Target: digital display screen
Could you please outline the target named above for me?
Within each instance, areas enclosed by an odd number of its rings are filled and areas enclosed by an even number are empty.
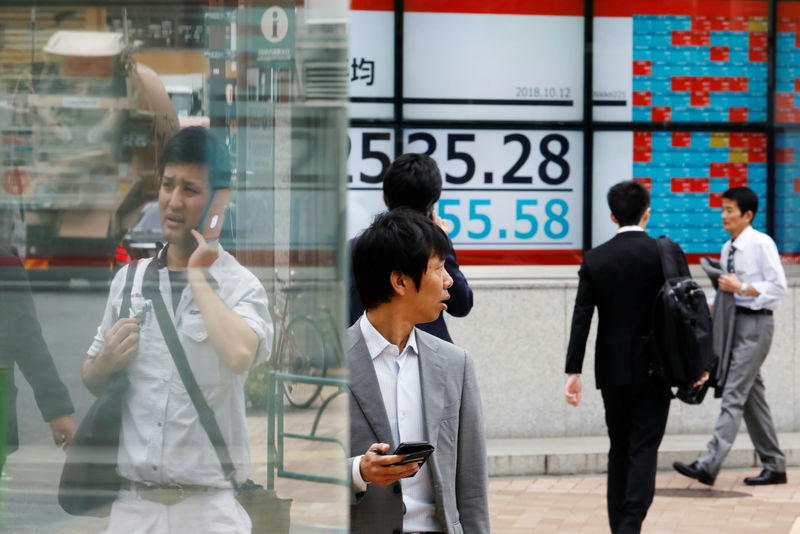
[[[348,148],[347,171],[348,188],[347,193],[347,234],[350,239],[369,226],[376,215],[385,210],[382,195],[382,176],[395,157],[394,130],[385,128],[348,128]]]
[[[780,252],[793,254],[800,253],[800,133],[784,133],[776,135],[776,148],[775,227],[775,240]]]
[[[595,3],[594,36],[595,55],[593,97],[594,119],[606,121],[669,122],[762,122],[767,120],[767,27],[768,3],[764,1],[679,0],[670,2],[601,0]]]
[[[776,58],[775,121],[781,123],[800,123],[800,37],[798,33],[800,29],[800,3],[794,2],[778,2],[778,18],[776,38],[777,53]]]
[[[405,0],[403,68],[404,116],[408,119],[506,120],[578,120],[582,119],[584,32],[583,1],[571,0],[552,2],[543,0],[480,2],[473,0]]]
[[[393,104],[395,72],[394,27],[395,21],[393,0],[353,0],[351,4],[348,38],[348,86],[350,98],[349,113],[350,117],[356,119],[391,119],[395,113]]]
[[[403,5],[403,51],[394,50],[394,2],[383,0],[353,1],[349,59],[352,119],[394,119],[395,54],[402,63],[402,120],[415,121],[414,127],[402,129],[401,152],[427,152],[437,161],[445,182],[436,213],[448,222],[452,241],[464,263],[537,263],[550,253],[561,258],[552,262],[573,263],[583,245],[583,135],[578,131],[510,129],[508,121],[583,121],[584,10],[582,1],[548,1],[406,0]],[[768,40],[769,3],[765,0],[596,0],[593,8],[593,120],[646,123],[727,123],[744,124],[767,122]],[[758,193],[761,203],[753,225],[764,232],[766,225],[767,136],[764,132],[656,131],[594,131],[591,242],[594,247],[611,237],[617,228],[610,220],[604,192],[621,179],[638,179],[652,191],[651,235],[669,235],[690,254],[717,254],[727,238],[720,221],[721,192],[742,184]],[[350,129],[348,233],[353,236],[384,210],[379,175],[395,157],[395,131],[391,126]],[[780,123],[800,123],[800,2],[777,2],[775,119]],[[800,190],[799,134],[777,134],[775,219],[776,239],[781,252],[800,252],[798,195]],[[424,121],[453,121],[450,126],[425,127]],[[480,121],[502,121],[501,127],[480,126]]]
[[[601,132],[595,134],[595,153],[600,156],[595,161],[593,247],[612,237],[616,228],[610,220],[604,194],[614,183],[627,179],[637,180],[651,190],[651,214],[647,229],[650,236],[666,235],[681,245],[685,253],[693,254],[718,254],[729,235],[722,229],[721,216],[722,193],[730,187],[747,186],[757,193],[761,206],[752,224],[756,228],[765,232],[766,220],[766,135],[762,133],[724,132],[643,132]]]
[[[510,262],[515,263],[573,263],[579,259],[582,246],[583,162],[583,134],[573,131],[510,130],[408,129],[403,132],[403,152],[428,153],[436,161],[442,174],[443,188],[441,197],[435,208],[437,214],[448,223],[450,237],[462,263]],[[384,210],[379,174],[393,157],[393,135],[391,130],[350,128],[349,134],[351,145],[348,163],[348,234],[351,238],[368,225],[376,214]]]

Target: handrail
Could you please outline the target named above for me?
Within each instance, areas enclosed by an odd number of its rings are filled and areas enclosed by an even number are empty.
[[[291,471],[284,469],[284,442],[285,438],[338,444],[347,456],[348,452],[347,444],[337,438],[317,435],[318,424],[324,412],[332,400],[347,391],[348,380],[339,378],[313,377],[283,373],[273,370],[268,374],[268,476],[267,485],[268,489],[274,489],[274,478],[277,470],[277,476],[300,480],[349,486],[351,481],[345,479]],[[299,382],[320,385],[334,386],[338,388],[336,392],[325,399],[319,407],[309,434],[302,434],[284,431],[283,381]]]

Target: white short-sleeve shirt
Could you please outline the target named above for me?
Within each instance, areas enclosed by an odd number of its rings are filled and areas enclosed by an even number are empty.
[[[118,456],[118,471],[121,476],[134,481],[162,484],[174,483],[226,487],[232,486],[224,477],[221,465],[181,379],[159,327],[152,304],[142,294],[142,282],[147,265],[153,260],[140,260],[133,281],[130,316],[145,312],[140,328],[139,349],[125,369],[130,381],[130,387],[123,405],[122,426]],[[177,309],[173,307],[167,268],[159,268],[159,289],[175,326],[193,373],[216,419],[231,455],[238,482],[243,482],[249,474],[249,444],[245,414],[244,384],[247,373],[236,374],[222,361],[213,348],[199,310],[188,285],[184,288]],[[242,317],[258,336],[259,345],[254,365],[268,359],[273,333],[266,291],[257,278],[220,247],[220,254],[209,270],[217,294],[227,306]],[[112,283],[104,315],[88,354],[94,358],[102,349],[106,333],[118,321],[127,267],[118,272]]]

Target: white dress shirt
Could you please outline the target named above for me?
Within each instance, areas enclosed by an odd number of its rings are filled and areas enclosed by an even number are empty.
[[[622,233],[636,231],[643,232],[644,230],[641,226],[637,225],[628,225],[626,226],[622,226],[618,228],[617,233],[617,234]]]
[[[733,257],[735,274],[740,281],[748,284],[755,288],[760,294],[756,297],[734,293],[736,305],[756,310],[765,309],[776,310],[787,291],[787,282],[778,251],[774,241],[767,235],[748,226],[737,237],[733,242],[735,249]],[[726,268],[731,248],[731,239],[723,245],[721,256],[721,264],[724,271]],[[713,303],[714,294],[710,294],[709,302]]]
[[[426,440],[419,366],[419,356],[414,329],[412,330],[403,352],[399,353],[399,347],[390,343],[377,330],[363,314],[359,324],[374,366],[395,444]],[[404,507],[403,532],[423,532],[443,530],[436,517],[435,502],[430,468],[426,462],[415,476],[401,480]],[[354,459],[352,470],[353,485],[360,491],[369,491],[360,473],[360,456]]]
[[[131,382],[123,407],[117,470],[121,476],[130,480],[161,485],[175,483],[230,488],[231,484],[224,477],[220,463],[178,372],[162,334],[151,302],[142,295],[142,280],[149,260],[140,260],[134,277],[131,300],[131,316],[144,310],[144,318],[140,326],[139,348],[124,370]],[[184,288],[175,313],[167,269],[162,267],[159,271],[159,288],[196,380],[215,416],[227,445],[236,471],[236,480],[241,483],[248,477],[250,465],[249,446],[245,414],[244,384],[247,373],[235,374],[220,358],[213,348],[189,284]],[[226,305],[243,318],[258,336],[259,345],[255,363],[267,359],[273,333],[266,292],[256,277],[220,247],[220,255],[208,270],[216,285],[217,294]],[[95,358],[102,349],[106,333],[118,321],[127,268],[123,268],[112,281],[104,315],[88,354]]]

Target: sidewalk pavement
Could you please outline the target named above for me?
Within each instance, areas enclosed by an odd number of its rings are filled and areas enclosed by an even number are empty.
[[[487,439],[490,476],[526,476],[588,474],[605,472],[609,442],[606,436],[563,437],[518,439]],[[692,462],[706,450],[706,445],[711,433],[702,434],[666,434],[659,448],[658,470],[670,470],[674,461]],[[730,469],[760,469],[761,463],[746,432],[741,431],[724,463],[724,467]],[[800,467],[800,432],[780,432],[778,436],[781,449],[786,456],[788,466]]]
[[[531,440],[488,440],[490,471],[489,495],[492,530],[495,534],[547,533],[582,534],[609,532],[605,504],[607,437],[547,438]],[[800,468],[789,470],[787,485],[760,487],[744,486],[742,478],[759,472],[747,435],[740,435],[726,465],[732,469],[721,472],[713,489],[671,472],[671,460],[693,461],[708,436],[665,436],[659,461],[656,496],[643,528],[643,534],[745,534],[800,534]],[[55,492],[64,456],[48,439],[27,444],[9,457],[0,490],[0,532],[23,533],[92,534],[104,530],[106,519],[70,518],[57,506]],[[279,496],[293,498],[291,534],[346,533],[349,496],[348,487],[277,477],[275,486]],[[286,441],[285,460],[286,469],[345,478],[345,451],[337,444],[292,439]],[[252,477],[258,482],[266,483],[266,415],[252,414],[248,416],[253,467]],[[340,395],[329,405],[319,423],[319,435],[336,437],[346,442],[346,397]],[[305,433],[309,431],[317,410],[286,410],[286,431]],[[800,434],[780,434],[779,438],[791,467],[800,461]]]
[[[656,494],[642,529],[642,534],[800,534],[800,469],[788,470],[788,485],[753,487],[744,485],[742,478],[758,473],[758,469],[742,471],[722,471],[712,488],[672,472],[658,472],[656,483]],[[492,532],[496,534],[551,533],[580,534],[605,534],[609,532],[605,500],[606,482],[605,475],[587,475],[583,476],[547,476],[527,478],[495,478],[490,481],[490,505]]]

